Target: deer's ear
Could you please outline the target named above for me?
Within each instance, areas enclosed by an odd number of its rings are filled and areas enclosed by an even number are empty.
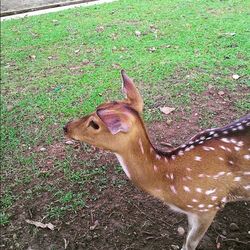
[[[121,73],[123,84],[123,93],[126,95],[128,103],[134,108],[137,112],[142,113],[143,109],[143,100],[139,92],[135,86],[132,80],[127,75],[123,69],[121,72]]]
[[[131,123],[129,122],[128,117],[124,114],[119,114],[119,115],[114,111],[108,110],[104,110],[104,109],[102,110],[97,110],[97,114],[99,117],[103,122],[110,132],[114,135],[120,132],[126,133],[127,132],[128,132],[131,127]]]

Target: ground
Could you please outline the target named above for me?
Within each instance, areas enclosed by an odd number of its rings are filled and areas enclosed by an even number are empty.
[[[3,22],[1,29],[2,44],[1,53],[2,57],[1,72],[2,81],[1,96],[1,161],[1,249],[8,249],[176,249],[181,246],[184,236],[177,233],[180,226],[186,230],[186,217],[170,210],[166,205],[142,192],[130,183],[112,154],[64,138],[62,128],[69,120],[93,111],[97,105],[108,100],[121,99],[119,70],[123,67],[134,80],[145,101],[144,118],[153,144],[165,150],[160,142],[168,142],[175,146],[181,144],[203,129],[224,125],[248,113],[250,109],[248,72],[249,56],[247,52],[249,47],[246,1],[200,1],[195,5],[188,1],[142,1],[122,0],[110,4]],[[249,202],[228,203],[217,216],[197,249],[249,250],[250,235],[249,220]],[[55,225],[55,230],[38,228],[27,223],[27,219]],[[165,115],[158,109],[165,106],[176,108],[170,115]]]

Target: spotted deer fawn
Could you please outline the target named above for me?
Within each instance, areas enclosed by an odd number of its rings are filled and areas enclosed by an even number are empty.
[[[169,205],[173,210],[186,214],[188,218],[188,233],[182,250],[194,250],[212,222],[218,210],[228,202],[240,200],[249,200],[250,196],[250,114],[230,124],[220,128],[208,129],[196,135],[187,142],[169,152],[163,152],[155,148],[151,143],[141,116],[143,109],[143,100],[131,79],[122,71],[123,91],[126,96],[125,100],[106,103],[98,106],[95,112],[82,118],[69,122],[64,128],[65,136],[114,152],[128,178],[138,187]]]

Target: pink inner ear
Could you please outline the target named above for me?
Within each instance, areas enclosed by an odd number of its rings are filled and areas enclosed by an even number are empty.
[[[117,115],[115,111],[107,110],[99,110],[98,109],[97,114],[104,123],[110,132],[114,135],[120,132],[128,132],[130,127],[130,123],[127,121],[126,120],[126,116],[121,114]]]

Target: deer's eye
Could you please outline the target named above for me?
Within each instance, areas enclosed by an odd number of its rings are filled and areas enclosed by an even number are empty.
[[[98,130],[99,129],[99,125],[92,120],[92,122],[91,120],[88,126],[94,128],[92,129]]]

